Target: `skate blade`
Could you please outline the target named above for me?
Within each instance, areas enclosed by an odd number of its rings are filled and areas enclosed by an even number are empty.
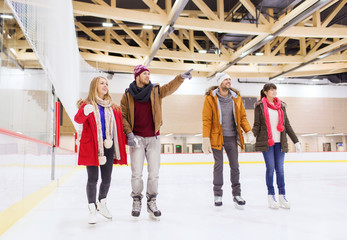
[[[279,207],[284,209],[288,209],[289,211],[290,207],[291,206],[280,205]]]
[[[236,203],[234,203],[235,208],[240,210],[244,210],[244,206],[246,205],[239,205]]]
[[[156,217],[153,213],[149,213],[149,215],[151,219],[156,221],[160,221],[160,217]]]
[[[112,221],[112,216],[109,216],[105,215],[98,211],[99,214],[105,218],[110,221]]]

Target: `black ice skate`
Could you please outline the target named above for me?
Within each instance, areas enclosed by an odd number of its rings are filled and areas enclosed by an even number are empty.
[[[154,197],[150,197],[147,202],[147,210],[151,217],[156,220],[160,220],[161,212],[162,211],[158,210],[156,203],[156,198]]]
[[[235,203],[235,207],[240,209],[244,209],[243,208],[246,203],[246,201],[240,196],[234,196],[233,200]]]
[[[140,197],[134,197],[133,199],[133,203],[131,215],[134,217],[138,217],[140,216],[141,208],[142,204],[141,199]]]

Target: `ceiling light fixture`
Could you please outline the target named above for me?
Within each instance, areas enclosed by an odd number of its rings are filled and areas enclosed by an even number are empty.
[[[300,136],[304,137],[311,136],[315,136],[319,134],[317,133],[312,133],[308,134],[303,134]]]
[[[2,14],[1,16],[0,14],[0,18],[7,19],[11,19],[15,18],[11,15],[6,14]]]
[[[113,24],[111,23],[105,22],[101,24],[103,25],[101,26],[106,27],[113,27]]]
[[[151,25],[143,25],[142,28],[148,30],[154,29],[153,28],[153,26]]]
[[[328,137],[333,136],[343,136],[347,134],[341,133],[336,133],[334,134],[328,134],[324,136],[330,136]]]

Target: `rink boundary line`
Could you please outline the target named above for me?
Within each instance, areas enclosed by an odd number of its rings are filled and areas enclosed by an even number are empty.
[[[285,160],[285,163],[328,163],[332,162],[334,163],[343,162],[347,162],[347,160]],[[164,163],[161,163],[161,165],[210,165],[215,163],[213,162],[168,162]],[[264,164],[264,161],[239,161],[239,164]],[[227,164],[230,162],[223,162],[223,164]],[[146,165],[147,165],[147,163],[143,164]]]
[[[16,203],[2,212],[0,214],[0,223],[1,221],[0,230],[0,237],[4,233],[22,218],[26,214],[30,211],[36,206],[44,199],[65,182],[69,178],[76,172],[77,168],[74,169],[64,175],[56,180],[52,180],[50,183]]]
[[[301,163],[301,162],[305,163],[312,162],[317,163],[322,162],[327,163],[332,162],[336,163],[341,162],[347,162],[347,160],[301,160],[303,161],[297,160],[286,160],[283,162],[287,163],[285,162],[292,163]]]
[[[46,164],[42,165],[26,164],[0,164],[0,167],[22,167],[39,168],[50,168],[53,166],[51,165]],[[73,168],[76,166],[66,165],[55,165],[56,168]]]
[[[340,162],[347,163],[347,160],[286,160],[283,162],[288,163],[338,163]],[[213,162],[161,162],[160,165],[212,165],[215,163]],[[262,161],[239,161],[239,164],[263,164],[266,162]],[[114,167],[124,167],[131,166],[130,162],[126,165],[120,165],[114,164]],[[85,168],[85,166],[80,165],[76,167],[79,169]],[[229,164],[229,162],[225,161],[224,160],[223,164]],[[144,166],[147,166],[147,162],[146,163],[145,161]]]

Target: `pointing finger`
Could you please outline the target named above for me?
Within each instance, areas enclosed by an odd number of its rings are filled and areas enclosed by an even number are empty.
[[[185,73],[187,74],[190,74],[191,71],[193,71],[193,68],[189,70]]]

